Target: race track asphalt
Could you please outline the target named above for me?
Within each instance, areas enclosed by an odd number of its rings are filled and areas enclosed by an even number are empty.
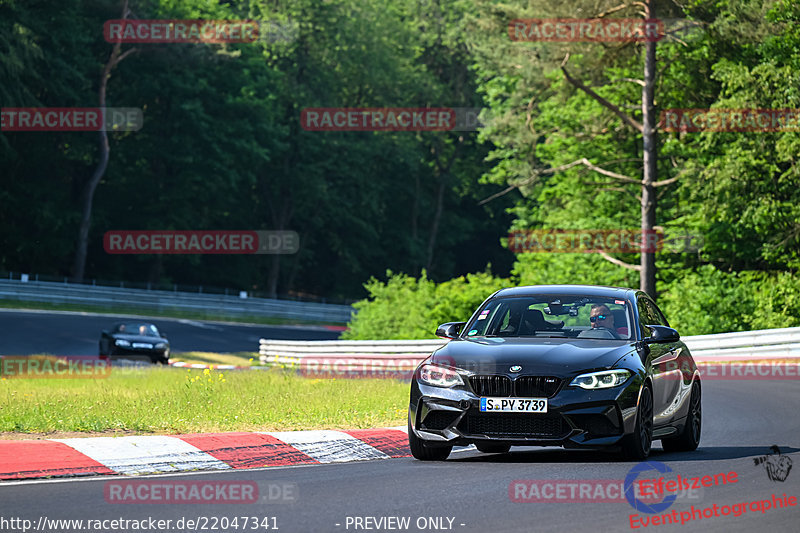
[[[429,463],[403,458],[346,463],[134,478],[147,481],[184,480],[205,482],[256,481],[260,491],[260,501],[249,504],[109,504],[104,497],[104,484],[127,479],[120,476],[78,479],[7,482],[0,484],[0,530],[15,531],[3,526],[2,518],[24,518],[36,525],[41,518],[90,520],[136,519],[173,520],[163,531],[268,531],[276,528],[283,532],[406,531],[508,532],[631,531],[630,515],[651,516],[634,510],[627,501],[518,503],[510,500],[509,488],[515,480],[623,480],[636,463],[623,461],[610,453],[542,448],[514,448],[509,455],[488,455],[473,451],[456,452],[444,463]],[[800,462],[800,418],[798,414],[800,383],[797,379],[780,381],[709,381],[704,384],[704,427],[700,449],[689,453],[664,453],[657,444],[650,460],[662,462],[673,471],[666,476],[698,477],[735,471],[738,476],[736,483],[700,489],[684,496],[658,515],[717,506],[720,511],[726,506],[784,495],[800,497],[800,474],[797,465],[782,482],[770,480],[763,464],[756,466],[754,459],[769,453],[771,445],[778,445],[785,460]],[[798,531],[800,508],[796,507],[749,511],[742,515],[704,518],[681,525],[651,525],[636,531]],[[378,528],[364,517],[409,517],[408,528]],[[242,528],[242,517],[257,517],[261,528]],[[289,489],[287,498],[270,500],[270,489]],[[191,528],[175,526],[181,520],[201,520]],[[122,531],[109,521],[108,528],[90,531]],[[237,528],[232,526],[230,520],[241,517]],[[45,529],[49,531],[69,531],[74,529]]]
[[[27,355],[44,353],[55,355],[97,355],[100,333],[114,323],[126,319],[116,315],[108,315],[89,313],[8,310],[0,308],[0,355]],[[249,325],[155,317],[150,319],[141,317],[127,317],[133,321],[143,320],[154,323],[168,337],[173,354],[177,352],[198,351],[226,353],[241,352],[257,352],[260,338],[287,340],[321,340],[338,338],[341,333],[321,326],[289,326]]]

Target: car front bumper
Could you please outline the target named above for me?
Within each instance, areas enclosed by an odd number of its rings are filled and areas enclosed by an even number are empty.
[[[466,445],[477,442],[499,442],[514,445],[581,447],[602,447],[615,445],[627,434],[632,433],[634,429],[636,408],[641,381],[634,375],[625,384],[609,389],[591,391],[565,385],[554,395],[548,399],[548,413],[480,413],[480,397],[466,388],[443,388],[424,385],[413,379],[409,415],[413,432],[430,446]]]
[[[169,359],[169,348],[158,349],[136,348],[129,348],[116,346],[112,346],[111,356],[126,357],[133,359],[141,358],[142,359]]]

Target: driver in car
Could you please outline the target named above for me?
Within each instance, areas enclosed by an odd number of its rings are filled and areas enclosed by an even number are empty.
[[[606,305],[600,304],[601,305],[596,305],[591,308],[589,320],[590,320],[592,329],[604,328],[610,331],[616,337],[618,337],[614,322],[614,316]]]

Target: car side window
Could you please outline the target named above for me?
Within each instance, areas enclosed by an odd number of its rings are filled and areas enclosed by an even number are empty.
[[[666,321],[665,321],[655,305],[653,301],[648,298],[643,298],[644,301],[647,308],[648,318],[649,324],[658,325],[666,325]]]
[[[670,326],[665,316],[658,307],[652,300],[647,300],[648,307],[650,308],[651,314],[658,320],[657,324],[666,326]]]
[[[651,333],[651,329],[646,326],[649,324],[654,324],[651,320],[650,313],[645,300],[640,296],[637,300],[637,305],[639,317],[639,325],[642,338],[650,337]]]

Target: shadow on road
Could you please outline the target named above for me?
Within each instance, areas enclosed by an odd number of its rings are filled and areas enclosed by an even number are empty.
[[[535,463],[601,463],[611,462],[616,463],[637,462],[623,460],[618,454],[607,450],[582,450],[542,449],[534,450],[522,448],[516,449],[512,448],[511,452],[506,454],[493,454],[471,455],[467,457],[452,457],[447,461],[456,462],[483,462],[528,464]],[[758,446],[719,446],[699,447],[695,452],[671,453],[665,452],[658,448],[654,448],[651,453],[649,459],[657,461],[670,462],[715,461],[761,456],[769,452],[770,448],[774,443],[766,443]],[[800,449],[787,446],[779,445],[782,454],[788,454],[800,451]]]

